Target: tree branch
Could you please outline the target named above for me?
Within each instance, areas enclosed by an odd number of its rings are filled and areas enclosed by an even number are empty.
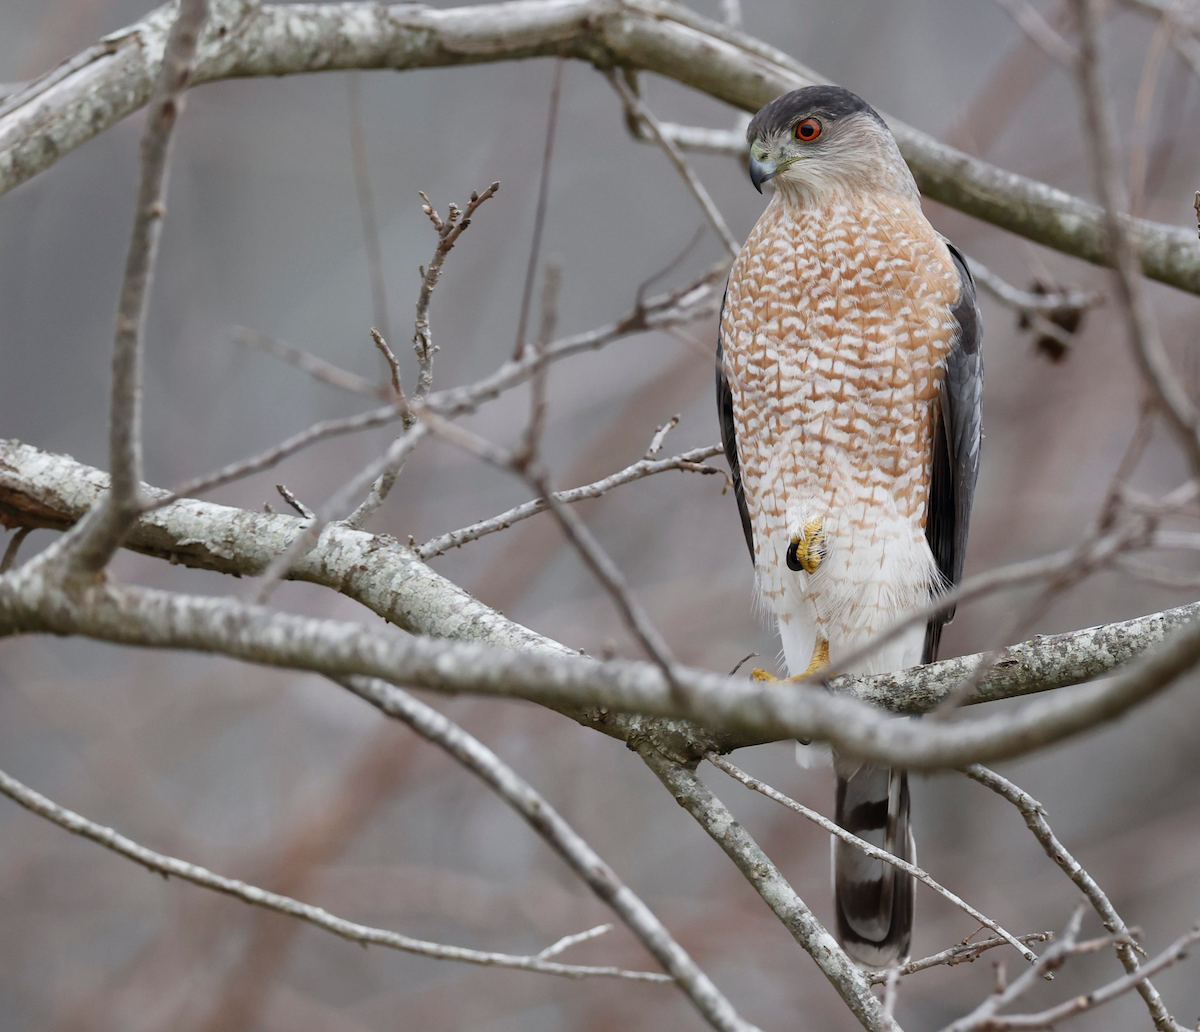
[[[696,449],[662,460],[643,459],[616,473],[588,485],[553,493],[557,501],[568,504],[599,497],[615,488],[658,473],[673,470],[685,470],[708,474],[721,474],[722,470],[701,464],[705,460],[721,453],[723,447],[717,445]],[[547,510],[548,506],[544,498],[537,498],[512,508],[496,516],[439,536],[428,541],[414,550],[418,558],[426,560],[469,542],[508,528],[515,523]]]
[[[652,982],[674,982],[670,975],[610,967],[582,966],[549,962],[547,958],[557,953],[589,933],[569,937],[534,955],[523,956],[473,950],[416,939],[388,930],[362,925],[331,914],[322,908],[212,872],[196,864],[158,853],[53,802],[0,770],[0,791],[24,808],[78,836],[94,842],[165,877],[174,876],[206,889],[224,894],[251,905],[292,917],[355,943],[380,946],[433,958],[479,965],[525,970],[574,978],[603,977]]]
[[[141,512],[143,341],[151,284],[162,222],[166,214],[166,185],[171,137],[192,71],[199,33],[208,13],[208,0],[182,0],[168,35],[140,148],[140,168],[133,224],[120,291],[115,323],[109,420],[110,490],[91,517],[80,528],[72,547],[73,559],[86,571],[96,572],[105,566]]]
[[[847,831],[836,823],[750,775],[719,755],[711,753],[705,757],[709,762],[751,790],[758,792],[803,816],[834,836],[848,843],[872,858],[891,865],[917,879],[967,914],[982,926],[990,929],[1020,953],[1029,962],[1036,963],[1038,956],[1010,933],[935,880],[926,871],[882,849]]]
[[[427,740],[437,744],[491,788],[524,819],[571,866],[600,900],[609,905],[664,967],[712,1027],[727,1032],[757,1032],[754,1026],[742,1020],[729,1002],[645,904],[544,798],[484,745],[440,713],[404,692],[378,679],[353,677],[334,679],[385,714],[402,721]]]
[[[1115,942],[1116,953],[1127,973],[1136,973],[1139,969],[1136,951],[1127,938],[1129,930],[1101,888],[1055,836],[1046,819],[1045,810],[1037,800],[1016,785],[982,765],[975,764],[964,769],[967,775],[1003,797],[1015,806],[1047,854],[1077,886],[1092,905],[1107,931],[1119,938]],[[1167,1010],[1158,992],[1147,979],[1138,983],[1138,991],[1146,1003],[1158,1032],[1177,1032],[1181,1028]]]
[[[16,572],[0,583],[0,620],[6,599],[25,630],[56,630],[136,643],[210,649],[259,662],[337,673],[357,672],[438,690],[518,696],[550,706],[620,738],[651,734],[666,753],[696,760],[705,752],[794,737],[832,740],[843,749],[917,769],[944,767],[1027,751],[1118,715],[1163,687],[1200,653],[1200,603],[1118,624],[1034,640],[991,655],[963,657],[896,674],[834,678],[829,691],[757,684],[678,667],[687,700],[673,699],[663,673],[652,665],[618,661],[602,664],[576,658],[562,646],[549,646],[558,658],[478,651],[425,639],[397,641],[385,633],[335,621],[306,621],[220,599],[203,600],[104,586],[91,613],[76,598],[63,610],[40,612],[39,585],[27,582],[16,595]],[[292,567],[291,576],[334,587],[416,634],[466,638],[509,649],[547,648],[548,639],[501,617],[443,579],[394,542],[334,525]],[[236,575],[258,573],[304,524],[293,516],[254,513],[187,500],[143,516],[129,542],[132,547]],[[103,473],[13,442],[0,442],[0,517],[7,525],[68,526],[107,485]],[[937,727],[896,720],[859,701],[886,702],[899,713],[924,712],[941,700],[980,662],[994,663],[966,701],[979,702],[1056,688],[1108,672],[1131,660],[1136,661],[1109,681],[1031,703],[1021,711]],[[617,713],[685,716],[704,725],[646,723]],[[237,613],[239,635],[226,636],[220,621]]]
[[[783,91],[825,80],[776,49],[665,0],[525,0],[510,4],[442,9],[368,3],[257,6],[249,0],[213,0],[213,14],[197,55],[196,81],[359,68],[411,69],[565,54],[605,69],[615,64],[659,73],[747,111],[754,111]],[[146,103],[162,54],[171,11],[169,5],[95,45],[0,104],[0,192],[7,191]],[[968,156],[898,121],[888,120],[924,195],[1032,240],[1096,264],[1108,264],[1108,236],[1101,208],[1057,189]],[[1135,236],[1145,275],[1184,290],[1200,293],[1200,246],[1188,230],[1140,220],[1125,220]]]
[[[640,756],[669,791],[726,853],[796,940],[809,954],[863,1026],[871,1032],[895,1032],[899,1027],[883,1013],[880,1002],[871,991],[869,981],[817,919],[761,848],[718,798],[701,782],[694,772],[664,756],[647,743],[638,746]]]

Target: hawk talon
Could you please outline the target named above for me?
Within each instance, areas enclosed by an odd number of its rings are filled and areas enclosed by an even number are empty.
[[[785,555],[787,566],[795,572],[803,571],[810,575],[816,572],[826,555],[825,540],[823,530],[823,518],[815,517],[804,524],[800,536],[791,540]]]
[[[751,678],[758,682],[800,682],[830,667],[828,641],[823,638],[817,638],[809,665],[802,673],[781,679],[763,668],[754,668],[751,672]]]

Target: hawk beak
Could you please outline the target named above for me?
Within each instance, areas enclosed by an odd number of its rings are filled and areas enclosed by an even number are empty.
[[[749,173],[752,182],[758,192],[762,193],[762,184],[774,177],[778,170],[778,166],[776,162],[768,160],[761,160],[751,155],[749,162]]]

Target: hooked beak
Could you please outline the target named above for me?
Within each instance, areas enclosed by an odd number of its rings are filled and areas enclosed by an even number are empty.
[[[775,176],[779,168],[776,162],[769,160],[760,160],[751,154],[749,161],[749,172],[752,183],[758,192],[762,193],[762,184]]]

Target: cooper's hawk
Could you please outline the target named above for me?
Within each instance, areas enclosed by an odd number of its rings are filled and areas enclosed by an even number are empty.
[[[748,128],[752,182],[774,181],[775,193],[732,267],[720,321],[717,392],[723,439],[760,594],[777,621],[788,671],[801,677],[828,666],[839,672],[878,673],[935,659],[944,616],[909,630],[857,660],[859,651],[961,577],[981,439],[982,356],[974,285],[962,256],[935,231],[922,213],[918,189],[883,119],[861,98],[842,88],[816,86],[782,95],[759,111]],[[838,840],[833,854],[838,933],[849,954],[865,965],[882,966],[910,952],[914,880]],[[836,756],[838,823],[901,858],[915,860],[906,774]]]

